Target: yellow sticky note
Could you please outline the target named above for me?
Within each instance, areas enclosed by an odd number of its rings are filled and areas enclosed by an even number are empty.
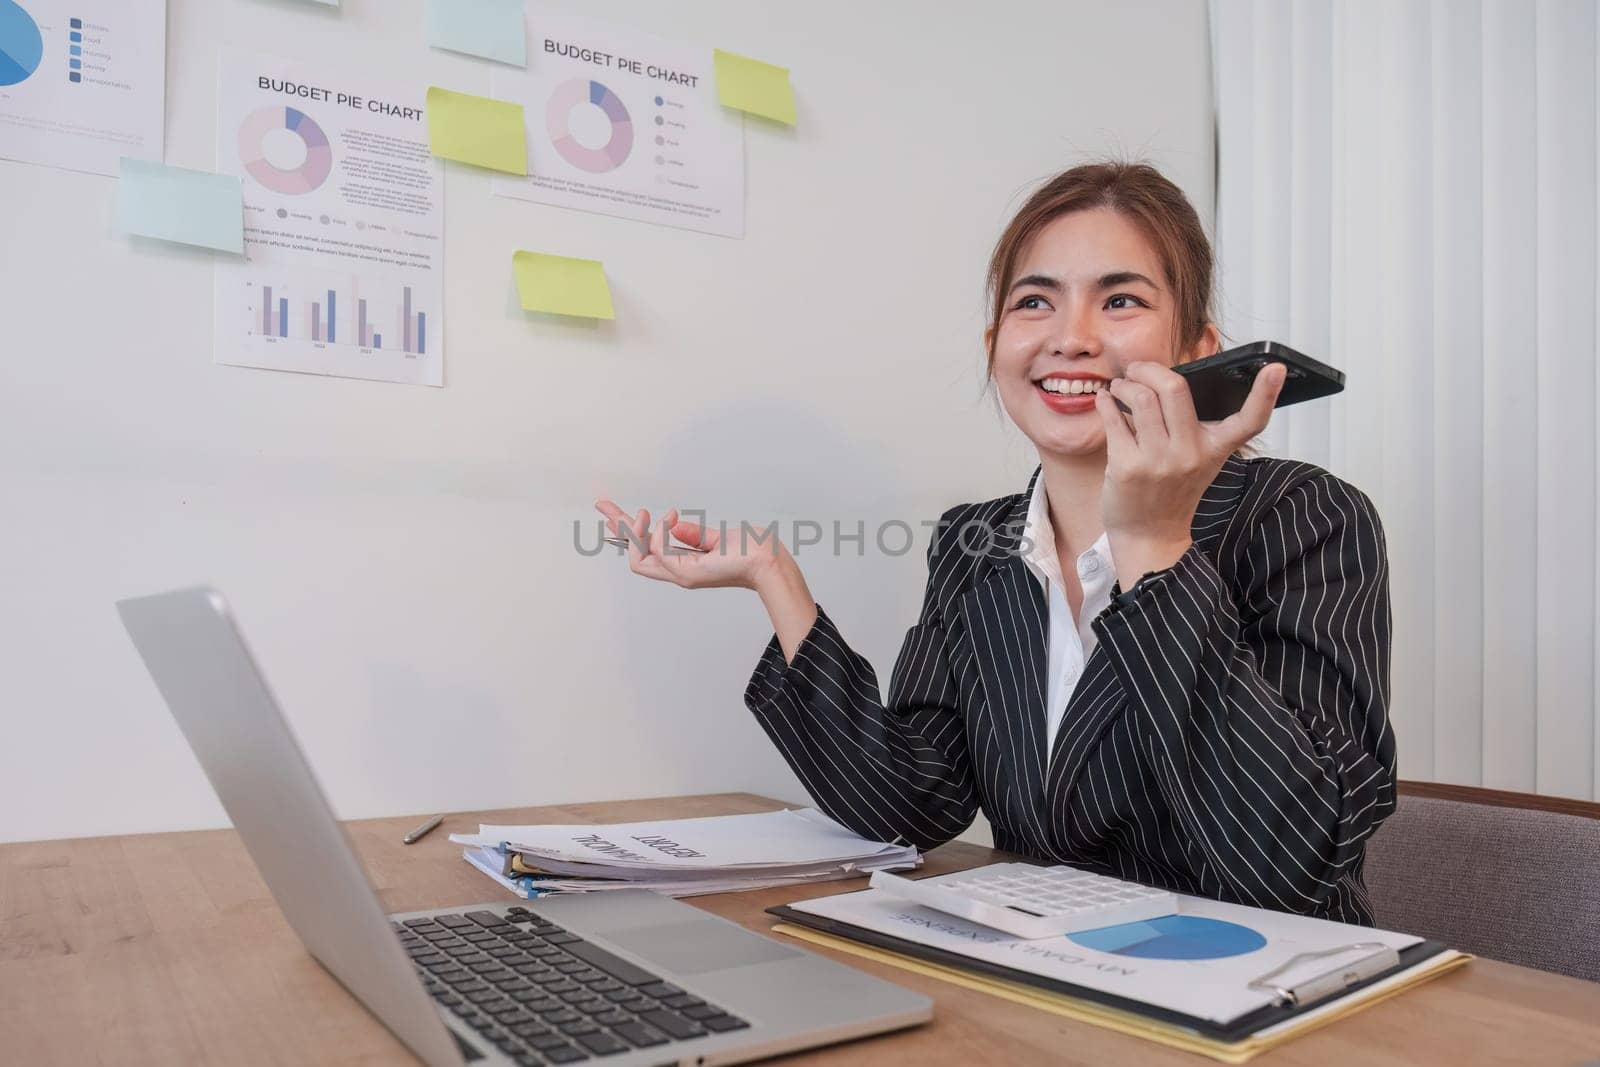
[[[796,123],[795,102],[788,69],[717,49],[713,52],[719,99],[722,104],[791,125]]]
[[[609,287],[600,261],[564,257],[520,250],[514,253],[513,268],[521,305],[525,310],[609,320],[615,318]]]
[[[523,107],[517,104],[429,86],[426,96],[426,104],[430,150],[433,155],[522,176],[528,172]]]

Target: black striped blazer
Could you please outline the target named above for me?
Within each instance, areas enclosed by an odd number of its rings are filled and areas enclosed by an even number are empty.
[[[1374,921],[1362,877],[1363,842],[1395,807],[1395,743],[1387,718],[1391,620],[1385,538],[1373,505],[1363,493],[1318,467],[1285,459],[1228,459],[1197,507],[1190,548],[1175,566],[1142,583],[1092,621],[1099,640],[1074,690],[1053,747],[1045,751],[1047,600],[1017,550],[1032,490],[947,511],[931,544],[925,602],[895,664],[885,705],[872,669],[822,610],[789,665],[774,634],[748,683],[745,701],[823,811],[864,836],[932,848],[964,831],[982,807],[1000,848],[1192,894],[1358,923]]]

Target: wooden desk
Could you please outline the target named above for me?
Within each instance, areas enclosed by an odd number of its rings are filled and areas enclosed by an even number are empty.
[[[0,845],[0,1061],[35,1064],[367,1064],[415,1062],[401,1045],[309,956],[285,923],[233,830],[222,830]],[[1571,1065],[1600,1056],[1600,985],[1482,959],[1463,969],[1254,1060],[1265,1067],[1293,1064],[1540,1063]],[[931,1063],[1198,1064],[1212,1062],[842,954],[841,961],[929,995],[936,1001],[935,1020],[922,1028],[787,1058],[784,1063],[927,1064]],[[748,793],[455,814],[418,845],[402,846],[399,838],[421,820],[416,815],[346,824],[387,912],[495,901],[502,893],[463,861],[446,833],[475,831],[479,823],[623,821],[770,810],[782,804]],[[763,908],[824,892],[859,890],[864,879],[819,886],[692,898],[691,902],[760,932],[771,923]],[[926,870],[937,873],[989,862],[999,854],[959,842],[929,854]]]

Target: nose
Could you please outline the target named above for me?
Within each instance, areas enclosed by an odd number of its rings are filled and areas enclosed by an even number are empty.
[[[1092,300],[1068,299],[1062,302],[1055,317],[1055,329],[1048,335],[1049,354],[1070,358],[1095,358],[1102,352],[1102,340],[1099,333],[1096,306]]]

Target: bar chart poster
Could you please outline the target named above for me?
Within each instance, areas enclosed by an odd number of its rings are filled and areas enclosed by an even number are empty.
[[[0,0],[0,157],[67,169],[116,176],[122,156],[161,162],[163,145],[166,0]]]
[[[428,151],[423,109],[424,90],[415,85],[376,79],[333,66],[319,66],[225,49],[219,65],[219,172],[239,175],[244,192],[245,255],[214,264],[214,360],[221,364],[349,378],[443,386],[442,168]]]
[[[743,119],[718,101],[711,49],[668,42],[579,17],[530,11],[527,21],[529,63],[526,70],[496,66],[491,75],[492,96],[523,105],[529,158],[527,178],[497,175],[491,187],[496,194],[731,237],[744,235]]]

